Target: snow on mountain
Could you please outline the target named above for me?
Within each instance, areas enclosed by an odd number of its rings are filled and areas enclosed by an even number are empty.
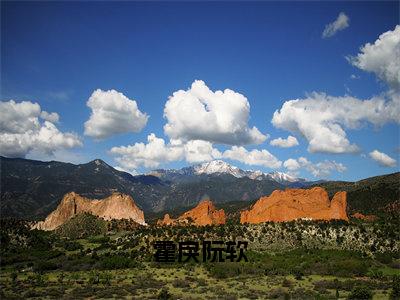
[[[304,181],[304,179],[297,178],[282,172],[278,172],[276,171],[274,172],[268,173],[267,176],[268,177],[278,182],[293,182]]]
[[[149,175],[171,179],[179,179],[196,176],[197,175],[225,174],[231,175],[237,178],[247,177],[253,180],[259,180],[268,179],[273,180],[277,182],[282,183],[304,182],[304,179],[294,177],[285,173],[274,171],[276,172],[264,173],[259,170],[243,170],[235,166],[233,166],[221,160],[212,161],[184,168],[177,170],[172,169],[166,170],[161,169],[150,172]]]
[[[213,161],[194,166],[194,173],[199,175],[200,174],[209,174],[220,173],[229,174],[239,178],[245,176],[245,174],[242,170],[237,167],[231,165],[221,160],[215,160]]]

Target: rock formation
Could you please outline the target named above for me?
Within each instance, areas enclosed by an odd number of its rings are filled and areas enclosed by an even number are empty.
[[[182,215],[176,219],[170,218],[169,214],[165,214],[164,219],[162,220],[158,220],[157,225],[161,226],[166,225],[185,225],[190,223],[197,226],[214,225],[225,224],[226,218],[225,214],[223,209],[217,210],[212,202],[208,199],[202,201],[194,208],[186,212]]]
[[[165,214],[163,219],[157,221],[157,225],[161,226],[164,225],[173,225],[173,224],[175,220],[173,218],[172,219],[168,213],[166,214]]]
[[[288,189],[284,191],[276,190],[268,197],[262,197],[248,210],[242,211],[240,219],[241,223],[258,223],[271,221],[276,222],[284,222],[302,218],[318,220],[330,220],[335,219],[348,220],[346,209],[347,203],[346,196],[346,192],[337,192],[330,202],[327,191],[319,186],[311,189]]]
[[[353,214],[352,217],[358,219],[370,222],[374,221],[378,219],[375,215],[365,215],[361,213],[357,212]]]
[[[114,193],[110,196],[104,199],[99,200],[95,199],[93,200],[80,196],[74,192],[70,192],[65,195],[56,209],[47,216],[45,220],[37,223],[34,227],[35,228],[43,230],[53,230],[67,221],[77,214],[87,212],[107,220],[116,219],[131,219],[142,225],[146,225],[143,211],[138,208],[132,198],[127,195],[119,193]]]

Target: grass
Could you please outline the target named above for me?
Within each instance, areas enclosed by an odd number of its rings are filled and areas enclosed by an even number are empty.
[[[151,286],[155,283],[167,288],[171,295],[188,299],[195,296],[201,299],[211,299],[215,297],[235,296],[239,298],[247,298],[252,295],[263,298],[274,293],[279,294],[291,293],[301,290],[312,293],[315,283],[323,281],[332,281],[336,279],[343,282],[349,279],[334,276],[320,275],[314,275],[304,276],[302,280],[296,280],[294,276],[237,276],[232,278],[220,279],[212,277],[208,271],[201,265],[194,265],[191,271],[184,267],[164,268],[159,268],[150,263],[145,263],[143,269],[129,269],[105,271],[99,271],[99,274],[109,273],[111,279],[109,285],[105,283],[90,284],[92,273],[87,271],[70,272],[50,271],[44,274],[45,285],[41,286],[28,283],[28,278],[35,276],[33,272],[18,273],[16,283],[11,283],[11,272],[2,272],[0,276],[0,282],[3,288],[3,292],[6,298],[14,293],[16,287],[25,287],[20,292],[32,290],[37,294],[42,295],[57,294],[57,297],[65,298],[82,295],[86,292],[100,295],[109,293],[106,289],[118,287],[123,290],[128,290],[127,295],[113,294],[114,298],[124,297],[128,299],[129,289],[134,289],[136,294],[144,299],[158,296],[159,289]],[[389,299],[389,290],[375,290],[374,299]],[[323,293],[325,299],[335,296],[335,289],[327,289]],[[340,290],[340,297],[347,297],[349,291]],[[63,273],[64,279],[62,283],[58,280]],[[144,281],[151,284],[139,287]],[[176,285],[177,281],[183,281],[182,286]],[[284,284],[285,280],[291,283],[289,287]],[[63,293],[59,296],[61,289],[65,289]],[[364,277],[357,280],[366,280]]]

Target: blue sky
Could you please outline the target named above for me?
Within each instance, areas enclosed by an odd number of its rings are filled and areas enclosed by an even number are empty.
[[[168,121],[163,115],[168,97],[178,90],[189,90],[194,80],[202,80],[211,91],[230,89],[246,97],[250,106],[248,128],[256,127],[267,139],[259,144],[252,143],[240,144],[249,151],[265,149],[282,164],[257,163],[250,159],[223,159],[245,169],[278,170],[313,179],[312,169],[327,167],[317,164],[325,161],[334,162],[346,168],[334,166],[326,177],[334,179],[351,180],[398,171],[399,151],[399,125],[394,118],[375,123],[361,117],[357,128],[349,128],[338,121],[331,121],[342,127],[349,142],[358,146],[358,151],[309,151],[310,137],[306,138],[303,130],[287,130],[271,123],[275,111],[281,109],[285,101],[308,98],[313,91],[336,97],[353,97],[362,101],[378,95],[391,102],[391,97],[384,96],[389,90],[398,95],[398,87],[394,87],[373,70],[368,71],[347,60],[346,56],[356,56],[367,42],[373,44],[383,32],[394,31],[398,21],[399,2],[252,2],[159,3],[155,2],[82,2],[64,3],[42,2],[1,2],[1,101],[39,103],[41,111],[56,112],[60,121],[54,122],[60,132],[73,132],[80,138],[80,144],[57,145],[54,152],[48,144],[45,152],[34,143],[16,156],[48,160],[55,159],[74,162],[84,162],[100,157],[111,165],[140,172],[155,168],[155,158],[147,169],[142,160],[133,162],[130,167],[122,164],[130,157],[118,161],[121,156],[110,152],[110,148],[145,143],[152,132],[168,144],[171,136],[165,133],[163,127]],[[91,116],[91,108],[87,106],[88,99],[97,88],[105,91],[116,90],[137,103],[138,109],[149,116],[146,124],[139,130],[110,135],[101,140],[86,134],[84,124]],[[342,11],[348,18],[348,24],[327,39],[322,37],[325,26],[335,21]],[[270,140],[295,136],[299,145],[285,148],[270,145]],[[180,167],[193,163],[181,157],[177,159],[159,160],[157,167]],[[289,159],[297,160],[304,156],[308,163],[287,169],[283,163]],[[397,161],[375,160],[370,154],[374,149]],[[225,145],[212,140],[212,147],[223,153],[236,144]]]

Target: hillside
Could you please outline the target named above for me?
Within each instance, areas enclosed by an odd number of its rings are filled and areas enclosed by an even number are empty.
[[[360,212],[364,214],[376,214],[383,213],[387,210],[388,206],[394,203],[399,203],[400,199],[400,172],[396,173],[368,178],[355,182],[333,181],[324,182],[317,185],[323,187],[328,191],[331,198],[337,191],[347,191],[347,195],[348,209],[351,214],[355,212]]]
[[[162,181],[153,176],[133,176],[127,173],[116,170],[103,161],[98,159],[85,164],[77,165],[53,161],[45,162],[23,159],[13,159],[0,157],[1,173],[1,216],[35,219],[45,217],[57,206],[65,194],[72,191],[89,198],[104,198],[109,196],[114,192],[119,192],[133,196],[138,200],[138,205],[147,210],[151,210],[151,202],[144,201],[142,195],[151,195],[160,196],[157,192],[161,193],[164,187]]]

